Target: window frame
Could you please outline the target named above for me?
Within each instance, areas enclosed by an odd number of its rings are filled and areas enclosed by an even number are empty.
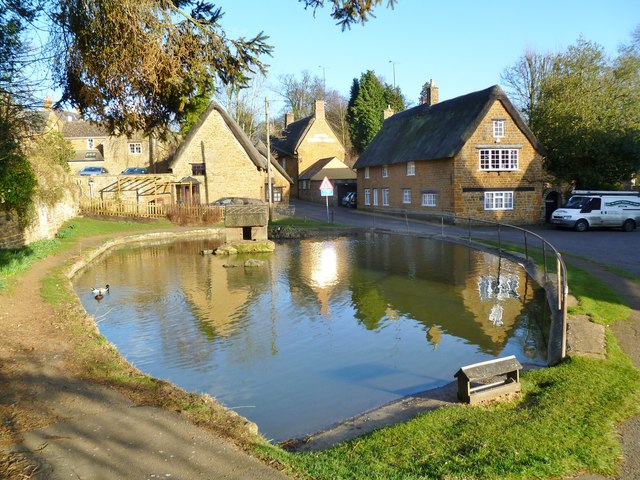
[[[386,187],[381,189],[382,191],[382,206],[389,206],[389,188]]]
[[[484,192],[484,197],[483,202],[485,211],[505,211],[514,209],[514,191],[494,191]]]
[[[142,143],[140,142],[129,142],[128,144],[129,154],[132,155],[141,155],[142,153]]]
[[[195,176],[206,176],[206,164],[204,163],[192,163],[191,165],[192,175]]]
[[[364,191],[364,205],[366,206],[370,206],[371,204],[371,189],[369,188],[365,188]]]
[[[370,177],[370,171],[368,166],[364,168],[364,179],[369,179]]]
[[[382,168],[382,178],[388,178],[389,174],[388,167],[387,165],[383,165]]]
[[[88,138],[86,139],[87,149],[90,150],[95,149],[95,145],[94,138]]]
[[[421,196],[421,206],[426,207],[434,207],[437,205],[436,194],[434,193],[422,193]],[[427,200],[432,199],[431,203]]]
[[[478,165],[480,171],[519,171],[519,149],[515,148],[482,148],[478,150]]]
[[[411,192],[411,188],[403,188],[402,191],[402,203],[410,205],[412,203]]]
[[[415,176],[416,172],[416,168],[415,161],[409,161],[408,163],[407,161],[407,166],[406,175],[409,176]]]
[[[506,137],[505,136],[505,132],[506,120],[504,119],[493,119],[493,137],[497,139]]]
[[[379,201],[378,188],[374,188],[373,191],[373,206],[377,206],[379,205]]]

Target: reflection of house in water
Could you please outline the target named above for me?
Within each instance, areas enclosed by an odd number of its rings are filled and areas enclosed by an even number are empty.
[[[318,305],[320,315],[327,316],[331,314],[330,303],[337,292],[342,293],[345,289],[339,285],[345,279],[350,268],[350,263],[347,259],[349,254],[350,242],[342,240],[329,241],[301,240],[299,247],[299,258],[297,262],[300,266],[300,278],[305,286],[312,291]]]
[[[484,351],[495,354],[503,350],[520,315],[534,296],[534,287],[522,268],[505,260],[499,261],[498,257],[459,246],[415,238],[378,235],[374,242],[363,247],[362,257],[366,255],[366,270],[356,270],[351,273],[353,282],[352,295],[357,317],[368,329],[378,329],[388,318],[388,304],[400,315],[423,323],[429,341],[436,346],[443,334],[453,335],[477,345]],[[504,294],[510,287],[516,287],[511,295],[501,294],[492,299],[482,301],[477,278],[482,275],[494,275],[497,280],[499,265]],[[491,322],[492,308],[494,313],[494,320],[499,316],[499,321]],[[493,308],[497,303],[502,310],[501,316],[498,308]]]

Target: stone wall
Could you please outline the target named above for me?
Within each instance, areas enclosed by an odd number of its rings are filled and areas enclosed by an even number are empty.
[[[23,247],[38,240],[49,239],[53,239],[56,233],[66,221],[78,215],[78,204],[71,191],[67,191],[62,201],[50,206],[43,203],[37,203],[35,206],[35,214],[32,222],[27,228],[21,228],[18,223],[16,215],[0,215],[0,248],[5,249]]]

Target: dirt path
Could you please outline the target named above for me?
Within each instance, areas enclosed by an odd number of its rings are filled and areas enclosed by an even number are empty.
[[[0,465],[9,458],[8,452],[19,450],[40,465],[34,478],[123,479],[169,478],[178,479],[287,479],[285,475],[248,455],[233,444],[208,430],[196,426],[177,413],[147,406],[139,406],[113,389],[89,383],[74,375],[73,356],[77,347],[65,331],[64,320],[56,310],[42,300],[40,293],[41,281],[47,272],[77,255],[76,249],[40,261],[19,277],[10,295],[3,291],[0,297],[0,407],[8,420],[0,426]],[[90,242],[96,247],[101,239],[94,239]],[[85,251],[90,245],[85,241],[83,247]]]

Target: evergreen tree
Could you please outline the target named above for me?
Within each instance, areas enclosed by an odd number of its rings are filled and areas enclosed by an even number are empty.
[[[376,76],[374,72],[370,70],[361,75],[360,80],[354,80],[352,87],[347,116],[351,141],[356,152],[361,153],[369,144],[381,128],[383,119],[383,112],[388,104],[389,92]]]

